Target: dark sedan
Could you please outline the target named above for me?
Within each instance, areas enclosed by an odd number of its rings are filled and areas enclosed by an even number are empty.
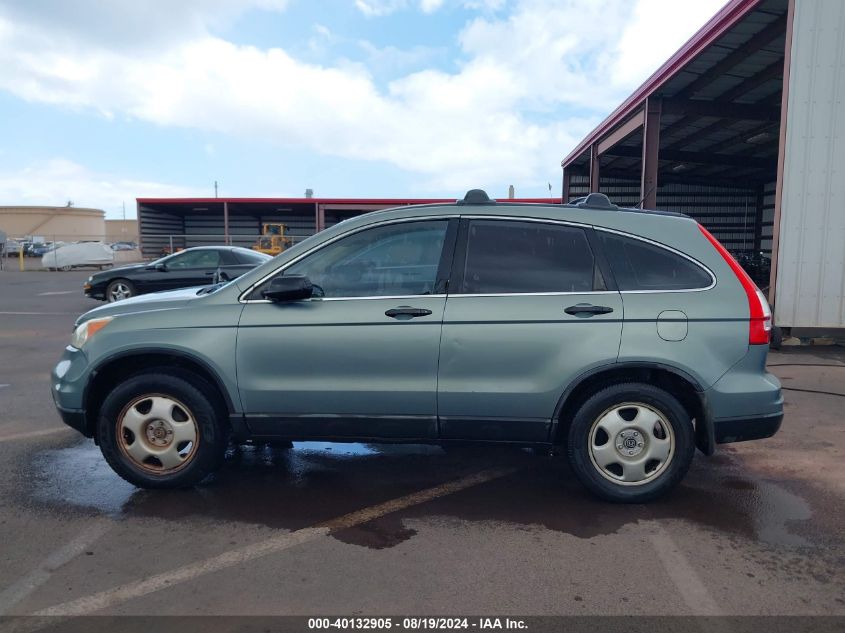
[[[92,275],[84,285],[84,294],[89,297],[110,302],[117,301],[141,294],[210,284],[233,279],[270,259],[268,255],[240,247],[210,246],[190,248],[152,262],[114,268]]]

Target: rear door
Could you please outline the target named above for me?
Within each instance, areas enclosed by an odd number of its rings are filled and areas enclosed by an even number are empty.
[[[547,221],[482,217],[462,219],[444,318],[438,379],[438,404],[440,435],[445,439],[547,441],[553,415],[562,392],[571,381],[589,368],[616,361],[621,337],[623,308],[619,293],[613,288],[590,227]]]

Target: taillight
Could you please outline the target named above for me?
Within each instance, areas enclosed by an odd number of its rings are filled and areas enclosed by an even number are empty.
[[[772,313],[765,297],[747,273],[724,247],[706,228],[699,224],[700,231],[716,249],[730,267],[740,282],[746,294],[749,306],[750,319],[749,324],[749,344],[768,344],[770,339],[770,333],[772,322]]]

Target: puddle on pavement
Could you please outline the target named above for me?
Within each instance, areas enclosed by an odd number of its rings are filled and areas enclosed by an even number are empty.
[[[270,447],[231,448],[224,466],[210,481],[193,489],[172,491],[141,491],[114,475],[91,440],[73,446],[39,453],[21,480],[32,482],[27,498],[61,512],[88,512],[183,521],[197,519],[241,522],[287,529],[303,528],[488,468],[515,466],[518,472],[333,534],[343,542],[376,549],[392,547],[416,535],[404,522],[411,518],[486,522],[544,528],[586,539],[615,533],[628,524],[649,520],[682,519],[731,537],[742,537],[774,546],[797,547],[809,545],[804,529],[812,515],[809,504],[803,498],[771,482],[751,478],[725,453],[706,460],[698,456],[684,482],[667,497],[647,505],[613,505],[596,500],[579,485],[563,457],[552,459],[519,448],[456,448],[445,452],[437,446],[348,444],[315,442],[296,443],[293,449]]]

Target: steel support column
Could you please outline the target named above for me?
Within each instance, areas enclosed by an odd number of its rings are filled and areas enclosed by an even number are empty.
[[[754,252],[759,252],[761,250],[763,217],[765,197],[764,185],[760,185],[757,190],[756,203],[756,208],[754,234],[753,246]]]
[[[138,248],[143,256],[143,234],[142,225],[141,208],[141,204],[136,200],[136,218],[138,229]]]
[[[228,202],[224,201],[223,206],[224,235],[224,244],[229,245],[230,244],[229,231],[229,213]]]
[[[791,70],[791,54],[795,5],[795,0],[789,0],[786,24],[785,49],[782,92],[781,99],[781,116],[779,132],[778,158],[773,226],[770,278],[769,282],[768,301],[774,308],[776,299],[776,291],[780,230],[783,194],[783,182],[785,159],[787,123],[788,121],[787,112],[789,96],[789,86]],[[777,322],[777,312],[773,316],[773,324]]]
[[[650,98],[646,99],[645,110],[645,117],[643,135],[641,185],[641,208],[647,208],[652,209],[656,208],[656,199],[658,180],[658,161],[661,109],[661,102],[659,98]]]
[[[598,152],[598,148],[596,144],[590,146],[590,171],[589,175],[590,191],[591,193],[599,191],[600,173],[600,156]]]
[[[315,204],[315,232],[319,232],[325,229],[325,209],[323,205],[319,203]]]
[[[571,175],[569,170],[564,169],[562,175],[562,193],[561,200],[563,204],[568,203],[570,198],[570,191]]]

